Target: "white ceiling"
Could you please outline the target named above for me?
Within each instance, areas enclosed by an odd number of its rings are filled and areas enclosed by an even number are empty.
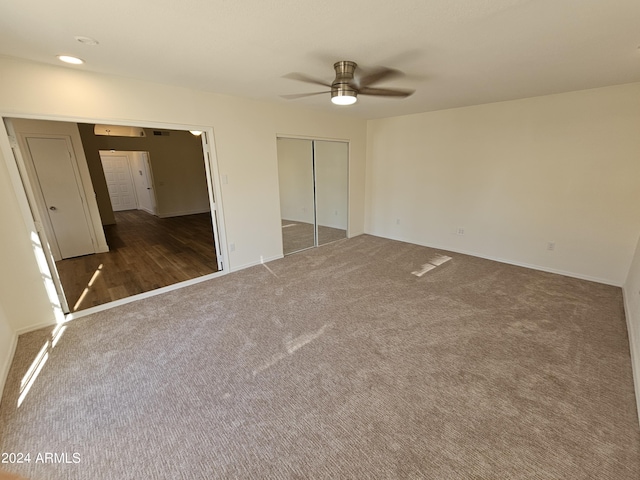
[[[0,0],[0,54],[58,65],[57,54],[77,55],[87,64],[72,68],[120,75],[203,90],[344,113],[371,119],[640,81],[640,0],[395,0],[120,0],[101,3],[84,0]],[[417,89],[414,95],[404,100],[362,96],[354,107],[337,107],[330,103],[328,94],[296,100],[283,100],[279,95],[318,91],[324,88],[283,78],[286,73],[299,72],[330,82],[334,79],[332,64],[338,60],[353,60],[363,67],[386,66],[404,71],[408,76],[375,86]],[[98,46],[88,46],[75,41],[74,36],[91,36],[100,42]]]

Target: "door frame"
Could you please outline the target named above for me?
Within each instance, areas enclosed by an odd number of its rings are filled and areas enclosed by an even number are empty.
[[[227,257],[223,258],[220,237],[224,232],[215,227],[218,224],[224,224],[224,219],[221,202],[221,187],[215,150],[213,129],[204,129],[201,134],[202,146],[205,159],[205,169],[207,180],[207,187],[209,195],[210,212],[212,219],[214,242],[218,271],[224,271],[223,264],[229,265]],[[225,253],[227,249],[226,237],[224,237]],[[147,162],[149,160],[147,155]]]
[[[0,111],[0,148],[27,232],[33,246],[35,258],[41,273],[43,284],[49,298],[56,323],[60,323],[135,301],[178,289],[227,274],[229,270],[229,253],[226,234],[219,166],[216,152],[214,130],[211,126],[188,124],[172,124],[139,120],[124,121],[102,117],[72,117],[56,115],[37,115]],[[28,178],[24,178],[24,163],[17,140],[7,129],[4,120],[11,118],[54,121],[59,122],[105,124],[140,127],[153,129],[198,130],[203,132],[203,152],[205,159],[205,170],[211,210],[219,271],[217,272],[87,309],[79,312],[70,313],[55,265],[33,196],[33,192]],[[33,328],[40,328],[51,324],[49,321]]]

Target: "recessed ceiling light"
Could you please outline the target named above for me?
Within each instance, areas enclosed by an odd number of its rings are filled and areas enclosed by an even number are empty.
[[[99,44],[100,43],[96,40],[90,37],[82,36],[76,36],[73,38],[79,42],[88,45],[94,46]]]
[[[57,58],[63,62],[78,65],[82,64],[85,62],[81,59],[76,57],[64,55],[58,55]]]

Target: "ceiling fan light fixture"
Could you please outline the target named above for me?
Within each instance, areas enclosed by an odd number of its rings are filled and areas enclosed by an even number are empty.
[[[333,104],[340,105],[351,105],[357,102],[357,92],[349,83],[335,82],[332,86],[331,95],[331,100]]]
[[[347,93],[343,94],[339,94],[332,96],[331,100],[333,104],[338,105],[346,106],[347,105],[351,105],[357,102],[357,98],[355,94]]]
[[[57,57],[60,61],[71,64],[78,65],[82,64],[85,62],[81,59],[76,57],[65,55],[58,55]]]

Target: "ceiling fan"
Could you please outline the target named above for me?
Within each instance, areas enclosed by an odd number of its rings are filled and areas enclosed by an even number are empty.
[[[413,94],[415,90],[376,88],[371,86],[382,81],[403,76],[403,73],[397,70],[385,67],[379,67],[358,78],[355,77],[356,63],[352,61],[338,61],[334,65],[336,75],[334,80],[331,84],[296,72],[284,76],[286,78],[324,86],[331,89],[324,91],[300,94],[285,95],[281,97],[288,99],[294,99],[321,94],[330,93],[332,103],[339,105],[350,105],[356,103],[358,95],[367,95],[404,98]]]

